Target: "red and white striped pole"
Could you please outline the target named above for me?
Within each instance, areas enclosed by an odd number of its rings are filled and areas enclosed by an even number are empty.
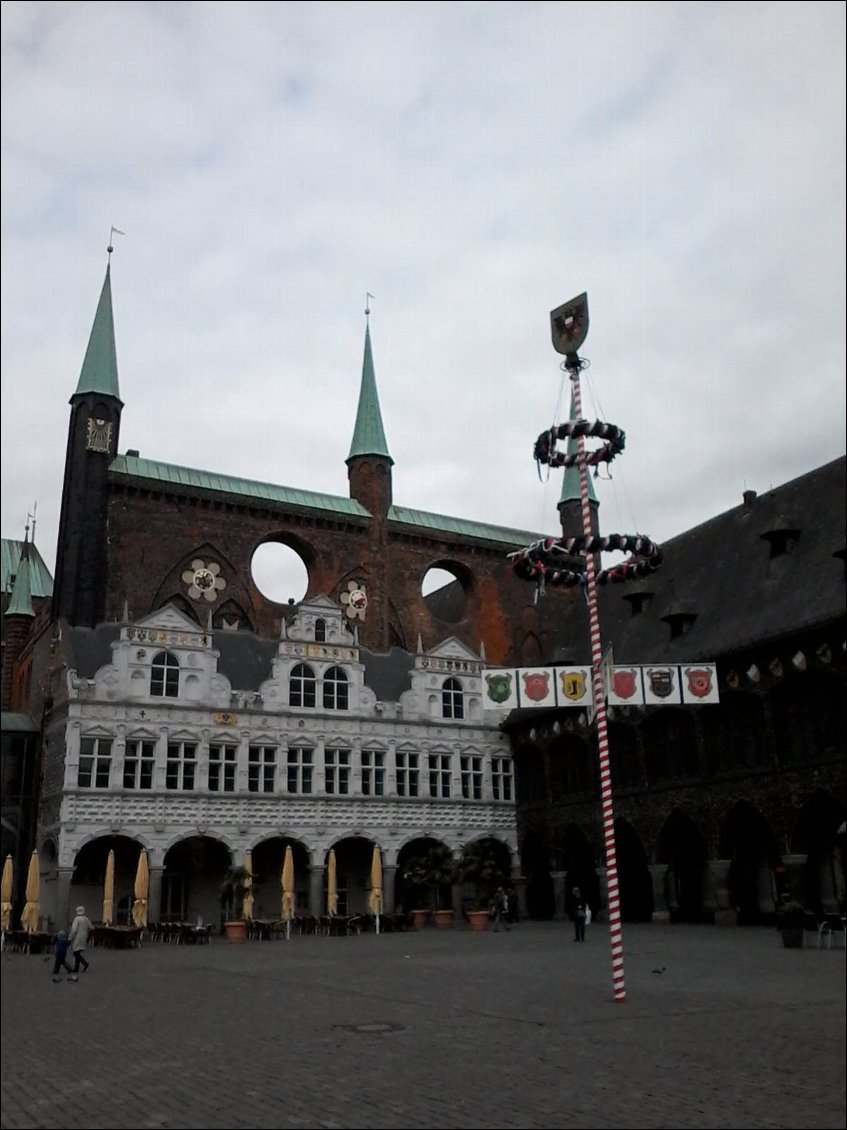
[[[618,873],[617,868],[607,720],[602,668],[602,651],[597,596],[594,555],[585,551],[585,560],[592,663],[592,678],[597,727],[608,893],[608,903],[614,999],[618,1002],[626,1001]],[[589,497],[588,469],[585,462],[585,439],[581,434],[577,439],[577,444],[583,530],[586,544],[593,535]],[[578,420],[582,418],[581,395],[578,358],[574,357],[574,364],[566,364],[573,386],[574,411]]]

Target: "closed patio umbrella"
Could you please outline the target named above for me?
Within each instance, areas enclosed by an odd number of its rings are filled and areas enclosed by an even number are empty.
[[[327,881],[327,913],[331,917],[337,914],[337,888],[336,859],[334,849],[330,849],[328,858]]]
[[[134,900],[132,910],[132,919],[135,926],[141,929],[147,926],[148,918],[149,874],[148,858],[146,850],[142,850],[139,857],[134,885]]]
[[[5,933],[9,928],[11,919],[13,880],[13,862],[11,854],[8,854],[4,863],[0,885],[0,949],[4,948],[5,942]]]
[[[290,938],[290,926],[294,913],[295,898],[294,887],[294,866],[292,849],[289,843],[286,847],[281,877],[282,891],[282,903],[281,908],[282,918],[286,925],[286,939]]]
[[[242,907],[242,919],[247,921],[253,918],[254,899],[253,890],[253,875],[252,852],[248,850],[245,854],[244,868],[245,872],[243,887],[244,889]]]
[[[375,915],[375,921],[376,933],[379,934],[379,921],[382,908],[382,868],[380,848],[375,844],[373,850],[370,879],[371,889],[368,901],[369,911]]]
[[[25,907],[21,917],[21,927],[29,933],[36,932],[38,927],[40,888],[40,879],[38,853],[36,849],[32,854],[29,866],[25,891],[26,901]]]
[[[102,912],[102,921],[104,925],[109,926],[113,925],[114,907],[115,854],[113,849],[108,852],[104,885],[104,894]]]

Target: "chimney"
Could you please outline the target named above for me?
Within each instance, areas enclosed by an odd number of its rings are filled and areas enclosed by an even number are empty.
[[[745,490],[743,493],[743,502],[745,509],[750,510],[753,506],[757,497],[757,492],[753,490]]]

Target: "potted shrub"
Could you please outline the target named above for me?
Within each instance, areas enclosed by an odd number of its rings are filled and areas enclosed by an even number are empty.
[[[221,898],[225,916],[224,926],[227,939],[231,944],[241,944],[247,940],[247,925],[242,916],[245,896],[253,884],[253,877],[250,871],[243,866],[230,867],[225,876],[221,888]]]
[[[507,849],[496,840],[484,839],[473,842],[465,847],[457,869],[458,875],[462,882],[472,884],[474,888],[473,907],[466,913],[472,930],[481,931],[487,929],[491,913],[491,906],[494,893],[499,886],[505,886],[508,881],[510,866],[510,861]]]
[[[806,913],[804,907],[797,901],[787,900],[779,908],[777,914],[777,925],[782,937],[783,945],[787,948],[799,948],[803,946],[803,939]]]
[[[451,887],[456,874],[456,867],[451,850],[445,844],[437,843],[422,854],[411,858],[401,867],[402,878],[426,906],[421,905],[411,910],[414,927],[418,930],[425,925],[430,913],[429,902],[434,902],[433,917],[437,926],[444,928],[452,923],[453,911],[449,904],[443,907],[445,889]]]

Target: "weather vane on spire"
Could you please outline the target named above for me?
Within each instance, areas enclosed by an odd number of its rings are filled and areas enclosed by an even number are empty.
[[[369,300],[374,298],[375,296],[369,292],[366,292],[366,304],[365,311],[366,317],[369,317],[371,311],[370,308],[370,304]]]
[[[113,235],[116,234],[125,235],[125,232],[124,232],[112,225],[110,231],[109,244],[107,248],[107,251],[110,263],[112,253],[114,249],[112,239]]]

